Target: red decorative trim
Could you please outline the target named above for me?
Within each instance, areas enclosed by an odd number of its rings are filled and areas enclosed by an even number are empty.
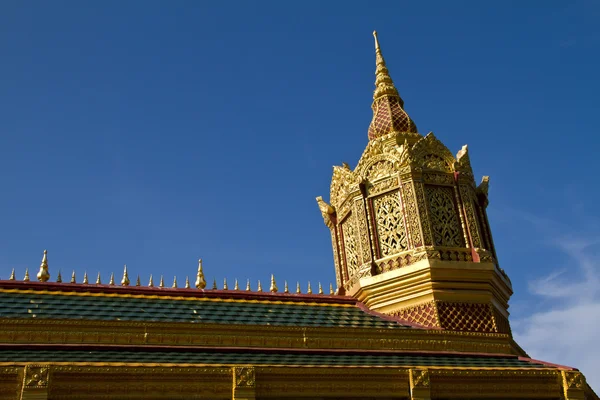
[[[6,280],[0,280],[0,288],[4,289],[35,290],[43,290],[60,292],[101,293],[129,294],[134,295],[152,295],[170,297],[174,296],[185,297],[227,299],[256,300],[275,301],[308,302],[328,304],[346,304],[353,305],[357,302],[355,298],[348,296],[317,294],[275,293],[267,292],[254,292],[231,290],[220,290],[187,288],[177,288],[134,286],[98,285],[94,284],[39,282],[29,282]]]
[[[366,305],[361,302],[357,302],[356,306],[366,313],[377,317],[383,319],[393,322],[396,322],[400,324],[409,326],[413,328],[421,329],[434,330],[444,330],[439,327],[433,327],[422,325],[409,321],[400,318],[396,316],[389,315],[380,313],[376,311],[369,309]]]
[[[529,362],[542,364],[548,366],[566,370],[579,371],[577,368],[575,368],[558,364],[551,363],[539,360],[521,356],[518,357],[519,360]]]

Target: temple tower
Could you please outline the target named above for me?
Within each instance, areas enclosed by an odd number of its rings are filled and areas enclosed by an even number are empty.
[[[376,86],[373,98],[373,117],[368,132],[369,141],[356,167],[352,169],[346,164],[334,167],[330,191],[330,204],[317,197],[325,223],[331,232],[338,291],[356,297],[371,309],[410,321],[447,330],[510,333],[508,303],[512,290],[509,278],[499,266],[486,213],[489,178],[484,176],[480,184],[476,185],[466,145],[455,156],[431,133],[424,136],[418,133],[416,125],[404,109],[404,103],[393,83],[374,32],[376,53]]]

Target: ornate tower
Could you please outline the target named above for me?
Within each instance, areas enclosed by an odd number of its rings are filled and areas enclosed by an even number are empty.
[[[512,290],[509,278],[498,265],[486,212],[488,201],[488,177],[484,177],[478,187],[475,182],[466,145],[455,156],[431,133],[425,136],[419,134],[415,124],[404,109],[404,103],[393,83],[374,32],[376,52],[376,79],[373,106],[373,118],[368,131],[369,141],[354,171],[346,164],[334,167],[330,191],[330,205],[317,198],[325,223],[331,231],[338,291],[356,297],[371,309],[410,321],[449,330],[510,333],[507,309]]]

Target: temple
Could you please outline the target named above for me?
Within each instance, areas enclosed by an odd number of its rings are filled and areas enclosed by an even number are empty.
[[[37,273],[17,275],[14,269],[8,279],[0,280],[0,399],[415,399],[599,399],[576,368],[531,359],[511,336],[508,307],[513,285],[499,264],[487,215],[489,177],[476,184],[466,145],[455,156],[431,133],[421,136],[392,80],[375,34],[376,74],[373,111],[366,147],[354,169],[346,164],[334,167],[328,203],[319,196],[316,200],[332,240],[336,287],[278,284],[273,275],[263,291],[261,283],[207,285],[201,259],[192,284],[187,277],[181,288],[176,278],[167,286],[162,275],[155,285],[152,275],[146,285],[130,276],[126,266],[116,279],[113,273],[105,284],[100,277],[78,279],[75,271],[65,280],[58,270],[55,277],[45,250]]]

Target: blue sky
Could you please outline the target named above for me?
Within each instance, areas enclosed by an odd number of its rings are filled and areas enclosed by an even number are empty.
[[[600,3],[591,1],[472,2],[217,2],[5,2],[0,5],[0,187],[0,277],[7,278],[13,266],[21,276],[26,266],[36,271],[44,248],[49,250],[50,272],[102,274],[105,280],[127,263],[132,276],[164,275],[167,283],[194,275],[198,256],[203,258],[207,278],[264,282],[274,273],[280,282],[334,282],[330,239],[314,199],[317,195],[328,197],[332,166],[345,161],[354,166],[366,144],[375,66],[372,31],[377,28],[390,73],[421,133],[432,131],[455,153],[467,143],[476,175],[491,175],[489,215],[501,265],[511,277],[515,291],[510,308],[515,336],[532,356],[581,367],[596,388],[600,383],[600,373],[592,360],[600,357],[594,334],[600,327],[600,264],[596,261],[600,248],[597,201],[598,94],[600,90]]]

